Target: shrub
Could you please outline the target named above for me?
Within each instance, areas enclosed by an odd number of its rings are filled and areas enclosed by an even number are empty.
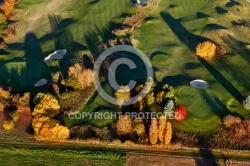
[[[165,136],[164,141],[165,145],[168,145],[170,142],[172,138],[172,126],[170,122],[167,122],[166,125],[165,132]]]
[[[249,109],[250,109],[250,96],[249,96],[245,98],[242,103],[244,107],[244,108]]]
[[[180,121],[184,120],[187,114],[186,108],[183,106],[179,106],[175,111],[175,119],[179,121]]]
[[[158,120],[155,118],[154,117],[151,121],[151,124],[149,130],[149,139],[151,144],[153,145],[157,143],[158,141],[159,128],[158,127]]]
[[[213,44],[215,43],[208,41],[204,41],[206,42],[199,43],[197,47],[196,48],[196,55],[203,58],[212,58],[216,56],[216,44]]]
[[[117,121],[115,125],[116,130],[118,135],[121,137],[125,136],[129,134],[130,134],[132,127],[132,121],[130,117],[126,115],[121,115]]]

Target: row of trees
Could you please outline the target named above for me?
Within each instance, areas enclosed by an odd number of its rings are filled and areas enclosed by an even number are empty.
[[[136,118],[132,120],[128,115],[124,115],[120,116],[115,125],[115,128],[118,135],[123,141],[127,140],[131,140],[138,143],[150,143],[153,145],[158,143],[167,145],[170,143],[172,136],[172,127],[170,122],[167,122],[167,120],[166,116],[162,115],[159,119],[155,118],[151,119],[150,126],[146,126],[148,125],[144,123],[142,119]]]

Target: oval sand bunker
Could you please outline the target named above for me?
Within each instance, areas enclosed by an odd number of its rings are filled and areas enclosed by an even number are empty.
[[[206,81],[199,79],[198,79],[191,81],[190,84],[192,87],[199,89],[205,89],[209,87],[209,85]]]

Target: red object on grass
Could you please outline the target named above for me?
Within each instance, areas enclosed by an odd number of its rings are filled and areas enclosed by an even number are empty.
[[[180,106],[176,108],[175,113],[175,119],[179,121],[180,121],[184,120],[187,114],[187,111],[185,107],[184,106]]]

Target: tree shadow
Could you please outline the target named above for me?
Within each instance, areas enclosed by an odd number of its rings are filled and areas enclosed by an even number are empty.
[[[187,75],[176,75],[174,76],[169,76],[165,77],[162,81],[162,84],[168,84],[174,86],[179,86],[184,84],[186,83],[190,84],[188,83],[193,80],[193,78]]]
[[[217,58],[215,61],[219,64],[223,66],[223,69],[227,71],[231,76],[235,78],[238,82],[239,83],[243,86],[245,87],[243,88],[250,90],[250,77],[246,75],[242,74],[242,72],[236,67],[232,64],[230,64],[230,62],[225,58]]]
[[[184,65],[183,69],[187,69],[188,70],[193,69],[197,69],[203,66],[199,63],[193,62],[188,62]]]
[[[245,47],[248,45],[250,45],[250,43],[243,42],[236,39],[233,36],[229,35],[224,35],[223,37],[222,35],[222,40],[231,48],[232,48],[234,52],[236,52],[243,58],[247,61],[250,62],[250,50]]]
[[[218,166],[219,164],[217,163],[215,158],[211,150],[207,148],[200,148],[199,150],[201,157],[202,158],[199,158],[195,159],[195,162],[197,166]],[[198,142],[202,143],[204,141],[201,141],[200,138]]]
[[[241,94],[223,75],[209,63],[204,59],[199,57],[198,58],[198,59],[203,66],[206,67],[206,68],[210,73],[231,95],[237,100],[241,103],[244,97]]]
[[[232,7],[236,5],[238,5],[236,6],[240,5],[240,3],[236,1],[232,0],[229,0],[231,1],[226,3],[226,7]]]
[[[217,115],[221,118],[223,118],[225,115],[230,113],[230,112],[222,102],[216,97],[214,98],[216,99],[212,99],[206,91],[207,90],[198,89],[198,91],[201,96],[211,108],[212,112]]]
[[[204,29],[205,30],[224,30],[222,29],[226,30],[227,28],[223,26],[215,24],[207,24]]]
[[[196,35],[195,35],[191,33],[181,24],[179,19],[175,19],[170,13],[166,12],[161,12],[160,14],[161,16],[164,20],[169,26],[174,34],[178,37],[179,40],[185,44],[193,51],[194,51],[197,45],[202,42],[209,40],[209,39]]]
[[[197,18],[209,18],[210,16],[201,12],[197,12],[196,16],[197,14]]]
[[[223,14],[228,13],[228,11],[220,7],[215,7],[216,12],[219,14]]]

